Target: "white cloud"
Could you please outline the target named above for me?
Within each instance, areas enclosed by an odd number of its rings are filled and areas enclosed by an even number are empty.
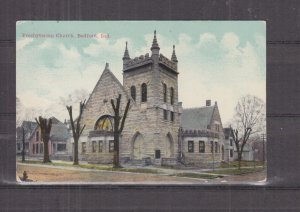
[[[125,49],[125,45],[126,41],[130,43],[131,39],[127,38],[123,37],[125,38],[120,38],[113,42],[112,43],[110,39],[100,38],[94,38],[95,41],[97,41],[90,44],[90,45],[83,49],[83,52],[88,55],[95,57],[99,57],[100,54],[107,53],[107,52],[119,55],[122,55]]]
[[[209,45],[217,43],[217,40],[215,35],[211,33],[204,33],[200,35],[199,40],[199,41],[196,46],[198,48],[202,47],[204,45]]]
[[[49,41],[47,40],[45,41],[39,45],[38,44],[38,48],[43,49],[47,49],[51,47],[52,46],[54,45]]]
[[[33,38],[24,38],[22,39],[17,41],[16,46],[16,50],[19,51],[29,44],[33,41]]]
[[[58,47],[63,57],[64,57],[73,61],[73,60],[76,61],[79,57],[80,59],[80,55],[77,49],[74,47],[69,48],[69,49],[64,46],[66,45],[60,44]]]
[[[221,42],[221,46],[226,49],[229,50],[236,49],[238,47],[239,43],[240,43],[239,38],[235,33],[229,32],[230,33],[225,33],[225,34],[222,39]]]

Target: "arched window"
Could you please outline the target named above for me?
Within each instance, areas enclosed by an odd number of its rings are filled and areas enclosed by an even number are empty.
[[[135,86],[131,86],[131,97],[132,97],[135,102],[136,100],[136,90]]]
[[[163,87],[163,96],[164,102],[167,102],[167,86],[164,82]]]
[[[105,116],[101,116],[97,121],[94,128],[95,130],[108,131],[113,131],[113,117],[109,115],[103,115]]]
[[[141,100],[142,102],[146,102],[147,100],[147,86],[144,82],[141,86]]]
[[[174,89],[175,88],[171,87],[170,92],[170,102],[173,106],[174,102]]]
[[[213,153],[214,146],[214,142],[212,140],[211,142],[211,153]]]

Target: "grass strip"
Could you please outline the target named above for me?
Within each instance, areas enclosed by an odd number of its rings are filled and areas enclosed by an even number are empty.
[[[82,168],[95,170],[112,171],[128,172],[135,173],[144,173],[157,174],[162,173],[157,170],[142,168],[113,168],[113,167],[108,165],[90,164],[84,164],[74,165],[70,163],[57,162],[45,163],[41,162],[43,161],[33,160],[27,160],[22,164],[36,164],[43,165],[60,166],[73,167],[77,167]]]

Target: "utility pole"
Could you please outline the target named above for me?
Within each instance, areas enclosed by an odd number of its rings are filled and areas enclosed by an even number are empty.
[[[25,130],[23,125],[22,128],[22,162],[25,162]]]
[[[265,134],[262,134],[263,150],[263,169],[265,169]]]
[[[212,144],[212,149],[213,163],[213,173],[215,170],[215,160],[214,156],[216,156],[214,154],[215,150],[214,145],[214,141]]]

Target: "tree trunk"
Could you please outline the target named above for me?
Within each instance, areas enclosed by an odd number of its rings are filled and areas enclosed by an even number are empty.
[[[78,139],[74,139],[74,155],[73,153],[74,156],[73,165],[78,165],[79,164],[78,155]]]
[[[49,139],[45,139],[43,143],[44,145],[44,154],[43,163],[50,163],[51,161],[49,155],[49,146],[48,148]]]
[[[243,152],[238,152],[238,168],[240,171],[241,167],[242,153]]]
[[[113,166],[115,168],[122,168],[119,161],[119,135],[120,134],[116,133],[114,135],[114,151]]]
[[[120,138],[119,138],[123,130],[125,122],[129,108],[130,104],[130,100],[128,100],[124,113],[124,114],[121,121],[120,112],[120,106],[121,98],[121,94],[119,94],[119,97],[117,99],[116,106],[113,99],[111,99],[111,104],[114,111],[114,148],[113,163],[113,167],[116,168],[122,168],[121,164],[120,166],[119,155],[119,144]],[[121,122],[121,126],[120,125],[120,120]]]

